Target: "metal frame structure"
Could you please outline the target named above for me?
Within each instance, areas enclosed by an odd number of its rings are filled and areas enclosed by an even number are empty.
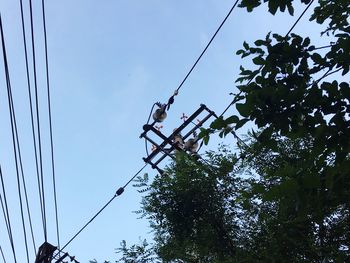
[[[196,132],[207,120],[213,116],[217,119],[217,115],[203,104],[201,104],[198,110],[197,110],[190,116],[177,128],[167,137],[162,133],[155,126],[156,120],[151,124],[147,124],[143,126],[143,132],[140,136],[140,138],[144,138],[155,146],[155,150],[150,154],[142,159],[147,163],[150,164],[152,168],[157,170],[161,175],[165,172],[157,166],[167,157],[175,158],[172,153],[175,150],[180,151],[184,151],[184,149],[178,145],[178,143],[174,141],[175,136],[180,134],[187,126],[195,120],[198,120],[198,123],[182,137],[184,141],[190,136]],[[151,132],[153,133],[162,139],[162,142],[159,144],[155,142],[155,140],[151,139],[148,133]],[[200,120],[197,119],[198,116],[204,112],[208,113]],[[200,139],[196,139],[197,142]]]
[[[47,242],[44,242],[39,248],[36,257],[35,263],[51,263],[55,260],[55,263],[65,263],[68,261],[62,261],[68,257],[68,260],[70,260],[70,262],[79,263],[75,258],[74,256],[71,256],[67,253],[65,253],[59,249],[55,246]],[[60,252],[64,253],[61,257]],[[55,251],[57,253],[54,255]]]

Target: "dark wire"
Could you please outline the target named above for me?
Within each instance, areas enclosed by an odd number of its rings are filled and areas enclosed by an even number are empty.
[[[60,251],[64,250],[85,228],[104,210],[117,196],[121,195],[126,187],[134,180],[137,175],[141,173],[141,171],[147,166],[147,162],[140,170],[133,175],[129,181],[122,187],[120,187],[110,200],[88,221],[70,240],[58,251]],[[57,255],[56,253],[55,257]]]
[[[167,105],[168,110],[169,108],[171,103],[172,105],[174,98],[178,93],[181,88],[194,69],[205,53],[223,26],[237,5],[239,1],[240,0],[237,0],[229,11],[228,13],[215,32],[206,46],[189,71],[184,78],[177,88],[174,94],[169,99]],[[145,139],[145,147],[147,156],[149,156],[147,139]],[[152,107],[151,111],[147,120],[147,124],[148,124],[151,117],[155,103]]]
[[[0,22],[1,40],[2,46],[3,58],[5,73],[7,88],[8,102],[10,118],[11,123],[12,139],[13,149],[15,158],[16,172],[17,184],[20,207],[22,225],[24,237],[25,246],[26,250],[27,262],[29,263],[29,253],[28,249],[26,229],[25,225],[23,207],[22,197],[20,183],[19,167],[17,155],[15,135],[15,114],[13,106],[11,87],[9,72],[5,42],[5,40],[2,21],[1,14],[0,17]]]
[[[216,31],[208,43],[205,48],[200,55],[193,65],[190,70],[185,77],[176,90],[179,91],[191,73],[207,50],[216,36],[223,26],[230,15],[237,5],[239,1],[240,0],[237,0],[229,11],[228,13]]]
[[[39,107],[38,90],[37,79],[36,64],[35,45],[34,34],[33,15],[32,0],[29,0],[30,5],[30,11],[31,33],[32,50],[33,62],[34,84],[35,89],[35,93],[36,115],[37,128],[38,138],[39,160],[40,166],[40,170],[41,180],[41,184],[42,206],[42,211],[44,234],[45,242],[47,242],[47,233],[46,216],[45,195],[44,188],[44,184],[43,167],[42,160],[41,139],[40,126]]]
[[[125,189],[136,177],[136,176],[140,174],[141,172],[148,164],[147,163],[136,173],[135,174],[132,178],[131,176],[131,180],[130,178],[129,181],[121,188]]]
[[[30,106],[31,121],[32,133],[35,155],[35,159],[37,178],[39,178],[38,157],[37,158],[36,140],[34,126],[34,122],[33,111],[31,95],[31,87],[29,73],[29,65],[28,61],[27,44],[25,30],[24,18],[23,7],[23,2],[24,1],[20,0],[21,19],[22,25],[22,31],[24,47],[25,57],[26,70],[27,82],[28,91]],[[33,230],[31,217],[29,212],[29,208],[28,199],[26,195],[27,210],[29,219],[31,234],[33,244],[34,248],[34,252],[36,253],[36,247]],[[41,201],[41,195],[39,191],[39,196]],[[42,203],[40,200],[41,210],[42,208]],[[24,186],[25,188],[25,183]]]
[[[13,240],[12,236],[12,232],[9,227],[8,219],[6,213],[6,211],[2,196],[2,194],[0,191],[0,201],[2,210],[5,223],[7,232],[8,232],[8,234],[10,242]]]
[[[98,212],[79,230],[67,243],[63,246],[61,250],[65,249],[83,230],[100,214],[116,197],[118,195],[114,195]]]
[[[147,123],[148,125],[151,118],[154,108],[157,104],[155,103],[153,104],[148,117],[147,119]]]
[[[0,250],[4,263],[6,263],[6,260],[1,246],[0,245]]]
[[[167,110],[169,110],[170,106],[174,101],[174,97],[176,96],[183,85],[198,63],[209,47],[222,27],[233,11],[239,2],[239,0],[237,0],[229,11],[228,13],[216,31],[204,49],[191,68],[185,77],[179,85],[172,96],[169,99],[166,105],[167,106]]]
[[[304,15],[306,12],[310,7],[313,4],[314,0],[311,0],[311,1],[298,18],[292,26],[285,35],[286,38],[292,31]],[[226,113],[228,109],[238,101],[237,99],[237,97],[238,99],[242,92],[241,90],[234,98],[230,103],[224,110],[220,115],[221,116],[222,116]],[[247,83],[246,85],[249,85],[253,80],[255,76],[255,74]],[[258,72],[260,72],[263,67],[263,65],[259,67]]]
[[[23,232],[24,232],[24,238],[27,257],[27,262],[29,263],[29,255],[27,238],[26,229],[24,218],[23,206],[19,172],[18,167],[20,168],[23,186],[24,188],[25,199],[27,202],[27,213],[28,211],[29,218],[31,218],[29,208],[28,202],[28,198],[24,176],[24,174],[20,149],[19,139],[17,127],[15,114],[12,94],[11,87],[9,87],[8,93],[9,102],[9,106],[11,122],[12,135],[13,143],[13,147],[15,158],[16,171],[17,177],[17,185],[20,204],[21,215]]]
[[[147,123],[148,125],[151,118],[154,108],[157,104],[155,103],[153,104],[148,117],[147,119]],[[145,141],[145,148],[147,156],[149,156],[148,146],[148,142],[146,138],[144,139]]]
[[[29,68],[27,46],[27,42],[26,38],[24,20],[23,9],[23,5],[22,0],[20,0],[21,13],[22,27],[23,41],[24,45],[25,57],[27,80],[28,93],[30,109],[31,121],[31,125],[33,142],[35,159],[36,171],[38,188],[39,190],[39,195],[41,214],[42,218],[43,230],[45,229],[44,216],[43,218],[44,213],[43,212],[43,205],[41,192],[40,179],[39,170],[38,157],[38,153],[36,140],[35,129],[34,121],[33,106],[32,100],[31,87],[29,73]],[[32,235],[32,240],[33,238],[33,233]]]
[[[327,45],[319,47],[315,47],[312,51],[323,49],[332,47],[333,46],[335,45],[333,44],[329,44],[331,45]]]
[[[312,4],[313,4],[314,0],[311,0],[311,1],[302,13],[295,22],[286,34],[285,37],[287,37],[293,30],[300,20],[304,15],[308,9],[309,9]]]
[[[1,204],[5,221],[5,222],[7,226],[8,234],[10,242],[13,255],[14,259],[14,262],[17,263],[15,248],[14,242],[13,240],[12,229],[11,225],[10,216],[8,208],[7,198],[6,196],[5,185],[2,172],[1,165],[0,166],[0,176],[2,188],[3,197],[5,205],[4,207],[4,205],[1,197],[1,193],[0,196]],[[0,16],[0,26],[2,22],[1,21],[1,13]]]
[[[56,228],[56,232],[58,244],[58,249],[60,246],[59,228],[58,211],[57,199],[56,186],[55,166],[54,157],[53,135],[52,126],[52,120],[51,107],[50,88],[49,67],[48,56],[47,37],[46,22],[45,5],[44,0],[42,0],[42,9],[43,25],[44,31],[45,53],[46,75],[47,92],[48,110],[49,121],[50,139],[51,154],[52,174],[53,185],[54,195],[55,212]]]

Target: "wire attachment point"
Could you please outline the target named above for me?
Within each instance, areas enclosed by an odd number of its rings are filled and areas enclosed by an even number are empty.
[[[116,191],[116,195],[119,196],[124,192],[124,188],[122,187],[121,187]]]

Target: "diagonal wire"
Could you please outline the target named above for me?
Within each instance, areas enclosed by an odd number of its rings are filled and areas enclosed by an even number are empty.
[[[190,70],[182,81],[179,85],[176,90],[179,91],[191,73],[207,50],[224,24],[231,14],[239,2],[239,0],[236,0],[236,1],[218,28],[206,46],[191,68]]]
[[[39,196],[42,219],[43,227],[44,229],[43,209],[41,191],[40,185],[40,181],[38,161],[38,156],[37,151],[34,121],[33,111],[33,107],[31,89],[28,58],[28,52],[26,36],[25,24],[24,22],[23,1],[21,0],[20,1],[21,19],[24,50],[25,57],[26,71],[27,82],[28,92],[30,110],[31,120],[31,125],[33,142],[35,159],[36,171],[38,181],[39,191]],[[27,203],[27,210],[29,217],[30,227],[32,240],[34,248],[34,251],[36,251],[36,247],[31,220],[29,213],[29,209],[28,200]]]
[[[134,174],[124,186],[119,188],[110,200],[93,216],[77,233],[61,248],[61,250],[65,249],[86,227],[105,209],[116,197],[121,195],[124,191],[125,188],[135,179],[137,175],[139,175],[142,171],[148,164],[147,163]]]
[[[311,6],[313,4],[314,0],[311,0],[311,1],[299,16],[292,26],[291,27],[287,32],[285,35],[286,38],[293,30],[300,21],[301,19],[307,11]],[[231,106],[235,104],[239,99],[239,97],[242,93],[242,91],[241,91],[237,94],[236,94],[234,98],[230,103],[224,110],[220,115],[221,116],[223,116]],[[249,85],[253,80],[255,76],[253,76],[247,83],[246,85]],[[258,70],[259,73],[263,67],[264,66],[260,66]]]
[[[232,7],[213,35],[208,43],[195,62],[192,66],[188,73],[186,75],[177,88],[174,93],[169,99],[167,105],[168,110],[171,104],[173,103],[175,97],[192,72],[208,49],[215,38],[233,11],[236,7],[239,2],[239,0],[236,0]]]
[[[56,232],[58,244],[58,248],[60,248],[59,226],[58,213],[57,197],[56,188],[55,164],[54,159],[54,151],[53,140],[52,123],[51,104],[50,91],[50,87],[49,68],[48,55],[47,38],[46,21],[45,6],[45,2],[46,1],[42,0],[42,11],[43,23],[44,31],[45,53],[46,75],[47,92],[48,112],[49,119],[50,139],[51,156],[52,174],[53,185],[54,195],[55,215],[56,225]]]
[[[21,173],[21,177],[24,190],[25,200],[26,200],[28,216],[30,221],[30,225],[32,234],[33,234],[31,218],[29,206],[28,201],[28,197],[26,185],[24,177],[24,174],[21,154],[17,126],[16,121],[13,101],[11,89],[9,89],[9,100],[10,106],[9,104],[10,110],[11,122],[13,138],[13,143],[15,158],[16,166],[17,180],[17,184],[19,196],[21,213],[23,232],[24,230],[24,238],[27,256],[27,259],[28,263],[29,263],[29,259],[28,246],[26,230],[24,218],[23,208],[23,204],[21,190],[20,182],[19,173]],[[35,242],[33,238],[33,245]],[[18,168],[19,166],[20,170],[19,172]],[[34,249],[35,249],[35,245],[34,245]]]
[[[3,199],[1,193],[0,194],[0,199],[3,213],[7,229],[10,242],[13,256],[14,258],[14,262],[17,263],[15,248],[14,242],[13,240],[11,224],[9,211],[8,208],[6,193],[5,189],[5,185],[2,172],[1,165],[0,166],[0,176],[2,189],[3,197]],[[1,23],[1,14],[0,16],[0,25]]]
[[[40,126],[39,106],[38,89],[37,81],[36,62],[35,47],[34,30],[33,15],[32,0],[29,0],[30,13],[31,35],[32,53],[33,67],[34,79],[35,97],[36,115],[36,119],[38,139],[38,143],[40,171],[40,177],[42,178],[38,178],[39,190],[41,195],[42,203],[42,209],[43,227],[45,242],[47,242],[47,232],[46,211],[45,200],[44,183],[44,179],[42,159],[41,139]]]
[[[6,263],[6,260],[1,246],[0,245],[0,250],[2,257],[2,258],[4,262],[5,263]]]
[[[25,248],[26,250],[27,262],[29,263],[29,255],[27,238],[25,222],[24,218],[23,205],[21,190],[20,182],[19,159],[18,153],[16,147],[16,134],[18,143],[18,135],[16,126],[16,122],[13,102],[12,97],[10,78],[8,65],[4,35],[3,26],[1,20],[1,40],[2,46],[3,58],[5,73],[7,87],[7,91],[9,111],[11,124],[12,140],[14,154],[15,160],[16,171],[17,185],[19,199],[21,216],[22,226],[24,237]]]

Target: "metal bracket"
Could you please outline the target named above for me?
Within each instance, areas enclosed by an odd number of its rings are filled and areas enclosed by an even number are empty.
[[[184,140],[190,136],[204,124],[207,120],[213,116],[217,118],[217,115],[203,104],[201,104],[198,110],[197,110],[190,116],[177,128],[168,136],[166,136],[154,127],[155,121],[151,124],[147,124],[143,126],[143,132],[140,136],[140,138],[144,138],[155,146],[155,150],[150,154],[142,159],[147,163],[150,164],[152,168],[157,170],[161,174],[163,174],[163,170],[158,167],[161,161],[163,161],[167,157],[174,159],[173,154],[174,150],[181,151],[185,150],[179,146],[177,142],[174,141],[175,136],[179,134],[191,123],[201,114],[206,111],[207,113],[196,125],[195,123],[193,128],[188,131],[182,138]],[[158,136],[162,141],[161,143],[156,143],[156,141],[150,137],[148,133],[152,133]]]
[[[53,253],[56,251],[57,247],[54,246],[47,242],[44,242],[39,248],[36,258],[35,263],[51,263],[53,257]]]

